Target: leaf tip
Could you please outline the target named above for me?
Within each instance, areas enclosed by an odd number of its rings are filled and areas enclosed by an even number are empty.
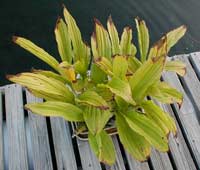
[[[12,40],[15,44],[16,42],[19,37],[17,36],[12,36]]]

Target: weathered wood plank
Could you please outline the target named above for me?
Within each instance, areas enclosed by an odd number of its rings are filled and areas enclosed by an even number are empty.
[[[77,170],[77,166],[72,143],[72,138],[70,134],[69,127],[68,123],[63,120],[65,119],[59,118],[52,118],[54,117],[50,118],[51,124],[52,133],[55,152],[56,157],[57,165],[58,170]]]
[[[5,87],[5,92],[6,112],[6,118],[8,130],[8,146],[9,150],[8,154],[9,160],[9,165],[8,165],[10,170],[24,170],[28,169],[27,147],[26,140],[25,131],[24,114],[23,105],[22,90],[21,86],[15,84],[13,85],[9,85]]]
[[[100,164],[98,160],[91,149],[88,142],[86,141],[82,141],[78,139],[77,138],[77,142],[80,155],[81,161],[82,166],[83,170],[100,170],[102,169]]]
[[[142,162],[142,163],[138,161],[133,158],[132,157],[128,152],[124,152],[126,153],[126,157],[128,161],[128,163],[130,170],[150,170],[148,163],[149,162]]]
[[[189,55],[184,55],[183,57],[181,56],[175,57],[175,60],[179,60],[183,61],[186,65],[187,71],[185,76],[181,78],[183,85],[184,88],[186,93],[188,93],[189,97],[191,97],[194,106],[195,103],[195,105],[198,110],[198,112],[196,112],[196,115],[200,121],[200,115],[197,113],[200,112],[200,102],[199,104],[200,98],[200,83],[188,59]]]
[[[150,158],[152,165],[155,170],[173,170],[172,166],[167,153],[163,153],[156,151],[158,150],[152,149]]]
[[[190,100],[184,90],[176,74],[167,72],[168,73],[164,73],[163,76],[164,80],[170,83],[170,84],[184,94],[184,99],[181,107],[180,110],[176,104],[174,105],[176,112],[175,111],[176,117],[181,124],[181,127],[190,146],[194,157],[195,157],[196,162],[198,163],[198,167],[200,168],[200,129],[198,120],[196,114],[196,112]],[[182,154],[182,152],[179,146],[179,148],[180,151],[177,150],[177,154],[179,151],[181,156]],[[190,162],[188,161],[188,165],[190,165]],[[185,159],[188,160],[187,156],[186,157]],[[179,143],[181,142],[176,142]]]
[[[30,129],[31,146],[32,150],[32,162],[34,169],[41,170],[49,170],[53,169],[52,165],[52,161],[49,143],[47,127],[46,121],[45,117],[38,115],[31,113],[33,112],[28,111],[28,122]],[[26,90],[26,95],[27,103],[35,103],[42,102],[42,99],[37,98],[35,97],[27,91]]]
[[[3,170],[4,169],[4,165],[3,150],[3,104],[2,97],[2,93],[0,90],[0,170]]]
[[[116,136],[112,136],[112,139],[115,147],[116,155],[116,161],[114,165],[110,167],[111,166],[106,166],[106,170],[126,170],[125,167],[121,152],[118,141]]]
[[[174,135],[170,134],[169,139],[169,144],[171,155],[176,166],[177,170],[188,170],[188,169],[192,170],[196,170],[196,168],[190,153],[184,138],[180,128],[173,111],[170,105],[162,105],[163,110],[171,115],[174,119],[176,123],[177,129],[177,136],[172,136]]]

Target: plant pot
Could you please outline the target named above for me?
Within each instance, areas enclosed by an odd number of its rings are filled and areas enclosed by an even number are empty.
[[[88,131],[87,129],[77,134],[77,130],[80,125],[80,124],[84,124],[84,122],[71,122],[73,133],[73,137],[75,137],[80,140],[83,141],[87,141],[88,139]],[[111,118],[107,124],[104,129],[110,136],[116,135],[117,133],[117,129],[114,123],[115,119],[114,121],[114,118]]]

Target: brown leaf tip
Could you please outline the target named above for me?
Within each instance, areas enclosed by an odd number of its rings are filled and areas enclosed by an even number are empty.
[[[95,25],[98,25],[103,27],[103,26],[100,21],[96,18],[94,18]]]
[[[6,74],[6,79],[10,80],[11,79],[16,75],[12,75],[8,74],[7,76]]]
[[[13,36],[12,39],[13,42],[15,43],[17,41],[18,37],[17,36]]]
[[[56,29],[58,29],[58,26],[61,21],[61,17],[59,15],[56,22],[55,30]]]
[[[112,16],[110,15],[109,14],[108,21],[110,24],[111,26],[113,23]]]

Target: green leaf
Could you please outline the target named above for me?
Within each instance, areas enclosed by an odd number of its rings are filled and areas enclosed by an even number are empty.
[[[74,62],[76,63],[76,67],[79,73],[85,75],[87,71],[88,66],[90,61],[90,49],[82,40],[82,38],[81,33],[77,25],[75,20],[74,19],[70,14],[68,10],[65,7],[64,9],[64,14],[65,20],[67,24],[68,28],[68,32],[71,40],[72,42],[73,49],[74,55]]]
[[[66,80],[60,75],[51,71],[43,70],[39,70],[33,69],[32,72],[36,74],[40,74],[46,76],[46,77],[55,79],[63,83],[66,83]]]
[[[104,110],[91,106],[86,106],[84,110],[83,116],[84,114],[84,119],[89,130],[92,134],[97,134],[102,131],[102,130],[105,126],[109,119],[111,118],[112,114],[109,110]]]
[[[186,64],[180,61],[167,61],[165,66],[165,70],[168,71],[173,71],[180,75],[180,76],[184,76],[186,72]]]
[[[60,72],[60,73],[64,79],[65,78],[68,82],[74,82],[76,81],[76,77],[75,70],[74,66],[65,61],[59,64]]]
[[[114,145],[111,138],[105,131],[101,131],[100,133],[96,135],[91,135],[93,134],[89,133],[89,142],[92,149],[97,157],[98,157],[99,161],[109,165],[113,165],[114,164],[116,159],[116,155]]]
[[[111,45],[108,32],[105,29],[101,23],[96,19],[95,20],[95,30],[96,40],[98,55],[104,57],[108,58],[110,61],[111,57]]]
[[[13,39],[14,42],[20,46],[36,56],[37,57],[49,65],[57,71],[58,71],[58,66],[59,64],[57,60],[41,48],[36,45],[30,41],[24,38],[20,37],[18,37],[14,36]]]
[[[132,129],[140,135],[142,136],[151,144],[157,149],[164,152],[167,151],[168,151],[168,142],[167,138],[165,134],[159,126],[153,121],[143,114],[139,113],[135,111],[130,111],[125,114],[124,115],[125,118],[127,122],[131,129]]]
[[[127,122],[122,115],[118,114],[116,116],[116,123],[119,136],[121,142],[126,150],[136,159],[140,161],[145,161],[150,155],[151,147],[149,143],[144,137],[140,135],[135,131],[130,128]]]
[[[40,74],[28,73],[20,73],[22,74],[15,75],[11,75],[7,77],[10,81],[14,82],[26,87],[31,91],[33,91],[38,94],[40,94],[41,95],[37,97],[41,97],[46,99],[45,96],[48,96],[48,99],[55,100],[63,101],[71,103],[75,102],[74,101],[74,96],[73,94],[65,84],[53,78],[50,78]],[[44,96],[40,96],[43,94],[44,94]]]
[[[94,63],[93,65],[92,63],[91,70],[91,78],[92,82],[96,84],[104,82],[107,78],[107,76],[105,72],[100,68],[98,67],[100,66],[96,66],[98,65]]]
[[[183,100],[183,96],[179,91],[174,88],[173,88],[168,84],[165,82],[158,82],[151,86],[148,90],[148,94],[157,100],[163,103],[171,104],[175,102],[176,102],[180,105],[181,105]]]
[[[121,54],[124,55],[131,55],[131,53],[132,53],[134,49],[133,44],[131,44],[132,38],[132,29],[129,27],[125,27],[122,34],[120,44]]]
[[[112,20],[112,18],[110,15],[109,18],[107,22],[107,26],[111,41],[112,47],[112,55],[120,54],[120,51],[119,38],[117,30]]]
[[[171,48],[172,47],[185,35],[187,29],[185,25],[183,25],[171,31],[166,34],[167,38],[167,51],[168,53]]]
[[[142,64],[136,57],[129,57],[128,60],[128,66],[131,72],[134,73],[138,70],[136,69],[139,69]]]
[[[117,77],[123,80],[127,79],[126,78],[126,74],[128,69],[128,64],[127,59],[123,56],[116,55],[113,60],[113,74]]]
[[[138,41],[140,53],[141,61],[142,63],[146,61],[147,57],[147,55],[149,48],[149,35],[148,28],[147,28],[144,20],[141,20],[138,18],[135,19],[138,35]]]
[[[144,110],[147,116],[151,117],[155,122],[155,123],[163,129],[164,132],[165,130],[166,136],[169,132],[169,130],[173,132],[174,134],[175,135],[177,131],[175,122],[171,116],[167,113],[162,110],[161,108],[151,101],[150,100],[148,101],[144,101],[141,105],[141,106]]]
[[[159,40],[159,41],[154,44],[154,45],[150,50],[148,58],[150,59],[151,58],[157,58],[163,56],[166,58],[167,56],[167,52],[168,54],[167,49],[167,37],[165,36],[163,37]]]
[[[62,61],[67,61],[68,63],[72,63],[72,55],[73,57],[72,50],[71,41],[69,35],[67,26],[61,18],[60,17],[57,21],[56,27],[54,33],[55,31],[55,35],[57,43],[59,53],[61,57]]]
[[[25,107],[27,109],[34,113],[39,114],[43,116],[48,116],[61,117],[68,121],[83,121],[83,114],[82,110],[77,107],[74,105],[67,103],[55,101],[49,101],[42,103],[38,103],[26,104]]]
[[[100,87],[104,87],[110,89],[110,91],[116,95],[121,97],[122,98],[127,102],[133,105],[135,105],[136,104],[132,97],[131,89],[129,83],[120,79],[116,77],[113,77],[111,81],[107,84],[101,84],[97,85]]]
[[[113,75],[113,74],[112,70],[113,72],[112,64],[107,58],[103,57],[98,57],[100,58],[96,58],[94,62],[102,71],[111,76]]]
[[[95,58],[96,58],[100,57],[97,50],[97,46],[96,37],[94,33],[94,31],[91,37],[91,47],[94,59]]]
[[[132,77],[131,77],[129,82],[130,84],[133,96],[133,99],[137,102],[141,102],[147,94],[147,90],[148,90],[150,86],[159,80],[164,66],[165,58],[166,57],[160,57],[156,59],[152,58],[148,60],[138,69],[137,70]]]
[[[75,100],[79,103],[93,106],[103,110],[105,110],[109,109],[109,107],[106,101],[98,94],[94,91],[88,90],[79,95],[77,99]]]

